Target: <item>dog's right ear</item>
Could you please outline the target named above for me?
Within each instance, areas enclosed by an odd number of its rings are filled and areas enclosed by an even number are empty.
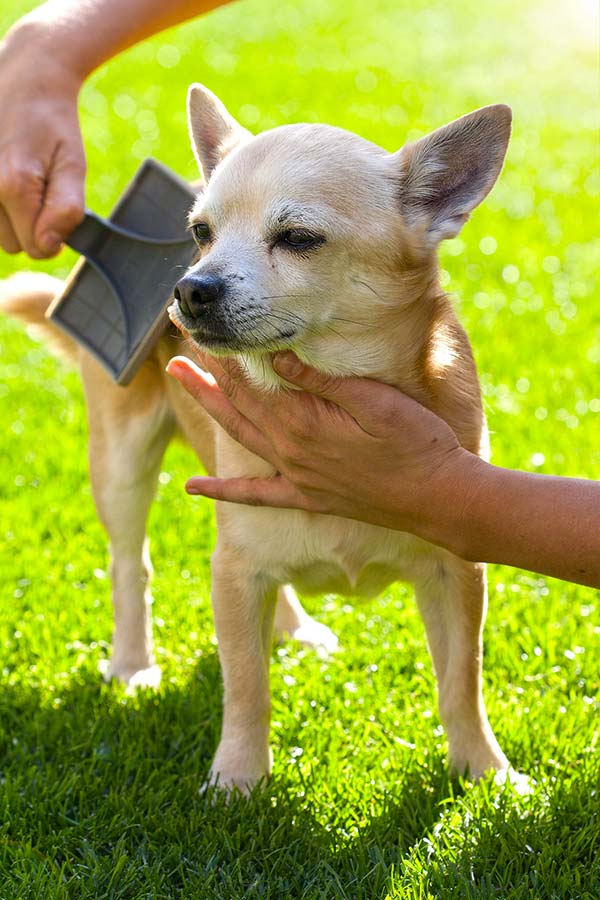
[[[209,180],[213,171],[220,161],[236,146],[250,139],[252,135],[233,118],[224,105],[212,92],[202,85],[197,83],[190,86],[187,99],[189,133],[194,153],[206,183]]]

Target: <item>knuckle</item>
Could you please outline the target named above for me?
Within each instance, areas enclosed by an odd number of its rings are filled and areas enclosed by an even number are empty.
[[[39,177],[33,169],[23,166],[18,165],[16,166],[8,166],[0,171],[0,195],[9,199],[20,198],[24,193],[28,193],[33,189],[39,187],[40,183]]]
[[[321,494],[313,489],[300,487],[304,503],[304,507],[306,510],[314,513],[325,514],[329,512],[329,508]]]
[[[84,180],[87,172],[87,165],[85,156],[82,152],[82,156],[74,155],[72,158],[68,159],[66,164],[71,174],[78,179]]]
[[[219,375],[218,380],[218,385],[222,393],[230,399],[232,399],[236,396],[237,387],[232,378],[227,374],[224,373]]]
[[[293,467],[301,465],[303,455],[302,448],[298,443],[291,438],[290,433],[279,434],[274,442],[277,455],[286,466]]]
[[[223,371],[226,373],[225,377],[228,377],[232,382],[234,378],[239,378],[243,381],[244,380],[243,371],[238,361],[232,357],[224,357],[220,360]]]
[[[83,217],[84,209],[83,203],[73,199],[69,199],[57,204],[54,211],[54,217],[58,220],[66,227],[73,227],[79,223]]]
[[[297,414],[291,414],[286,419],[284,427],[287,433],[297,439],[305,440],[310,437],[311,431],[306,420]]]
[[[241,430],[239,425],[239,421],[236,416],[230,415],[222,424],[227,432],[236,442],[240,443]]]
[[[334,394],[339,388],[341,383],[339,376],[327,375],[323,379],[322,384],[323,390],[329,393]]]
[[[314,480],[306,470],[299,467],[292,472],[291,477],[297,489],[301,491],[304,495],[311,496],[312,492],[314,489]]]
[[[315,377],[312,379],[312,383],[308,387],[310,391],[311,387],[316,393],[325,395],[334,399],[336,393],[340,387],[341,381],[338,376],[325,373],[315,373]]]
[[[374,417],[380,425],[382,427],[387,430],[390,429],[394,429],[398,424],[398,411],[393,404],[386,399],[378,404],[376,408],[373,411]]]

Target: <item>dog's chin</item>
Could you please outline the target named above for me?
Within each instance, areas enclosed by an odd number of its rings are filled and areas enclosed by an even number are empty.
[[[271,335],[265,335],[255,336],[251,334],[239,335],[235,333],[222,331],[218,332],[199,326],[197,321],[189,319],[181,314],[174,303],[167,311],[172,322],[186,338],[194,343],[198,348],[215,356],[222,356],[240,353],[269,353],[289,349],[297,336],[297,329],[291,329]]]

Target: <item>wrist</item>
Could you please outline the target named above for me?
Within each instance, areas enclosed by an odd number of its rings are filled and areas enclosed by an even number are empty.
[[[445,466],[429,481],[428,492],[430,498],[426,508],[430,511],[421,536],[464,559],[475,561],[477,543],[476,539],[481,509],[485,507],[494,477],[494,467],[476,455],[462,448],[458,448]]]
[[[5,50],[14,54],[15,59],[25,63],[31,60],[41,80],[54,86],[59,83],[61,89],[77,95],[85,79],[95,67],[85,49],[73,34],[70,21],[64,17],[51,18],[46,15],[43,6],[33,10],[15,23],[9,30],[3,40]]]

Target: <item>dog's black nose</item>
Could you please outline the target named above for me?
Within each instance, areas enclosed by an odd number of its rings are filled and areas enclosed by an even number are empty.
[[[178,303],[182,313],[193,318],[198,318],[204,314],[208,305],[213,303],[220,299],[224,292],[225,283],[223,279],[217,276],[205,274],[207,275],[184,276],[174,287],[174,296]]]

